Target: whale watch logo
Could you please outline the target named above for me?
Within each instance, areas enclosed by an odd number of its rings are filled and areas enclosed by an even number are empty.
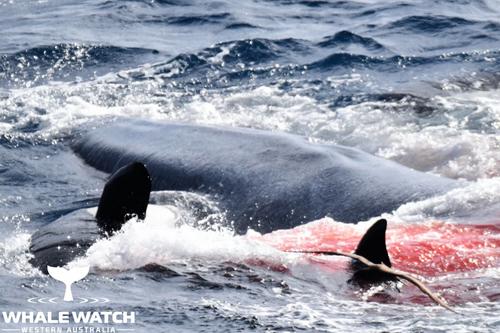
[[[92,304],[99,303],[107,303],[111,300],[107,298],[99,297],[73,297],[72,288],[71,288],[74,283],[83,279],[89,274],[90,266],[86,265],[87,266],[79,266],[71,268],[57,267],[47,266],[47,272],[52,278],[63,283],[65,287],[64,297],[33,297],[28,299],[28,303],[37,303],[46,304],[50,303],[55,304],[62,302],[76,302],[81,304],[88,303]]]
[[[74,283],[83,279],[89,274],[89,266],[83,266],[71,268],[55,267],[48,266],[47,269],[50,276],[56,280],[65,284],[64,302],[71,302],[76,301],[73,304],[79,307],[85,302],[88,306],[84,311],[71,311],[72,303],[68,303],[70,310],[66,304],[63,311],[2,311],[3,323],[0,319],[0,331],[35,333],[113,333],[124,331],[133,331],[136,329],[128,328],[130,324],[135,324],[136,320],[136,316],[135,312],[105,310],[95,309],[93,303],[107,303],[110,299],[102,298],[91,298],[75,297],[79,300],[74,299],[71,287]],[[59,297],[46,297],[38,298],[34,297],[27,300],[30,303],[39,303],[45,305],[52,303],[57,305]]]
[[[74,282],[81,280],[87,276],[89,272],[89,266],[66,269],[62,267],[57,267],[47,266],[48,272],[51,277],[55,279],[64,283],[65,285],[64,301],[74,301],[72,293],[71,286]]]

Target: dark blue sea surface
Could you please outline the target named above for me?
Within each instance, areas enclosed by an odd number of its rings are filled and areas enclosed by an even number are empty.
[[[62,304],[33,304],[26,300],[60,294],[62,285],[29,265],[29,237],[39,228],[67,212],[96,205],[107,176],[84,164],[70,149],[71,142],[91,128],[103,126],[117,118],[130,117],[281,131],[307,136],[312,141],[351,146],[421,171],[470,182],[467,187],[433,198],[405,205],[385,216],[399,223],[440,220],[450,223],[481,223],[499,226],[500,220],[500,2],[495,0],[465,0],[253,1],[143,0],[113,1],[95,0],[0,0],[0,311],[60,311]],[[461,316],[408,299],[398,300],[395,290],[385,299],[366,301],[370,296],[347,285],[348,274],[335,275],[302,262],[299,258],[222,230],[202,230],[192,227],[208,220],[220,221],[225,218],[214,199],[191,193],[160,192],[152,194],[155,204],[176,206],[174,215],[153,212],[151,226],[129,225],[126,236],[97,244],[85,257],[92,268],[84,283],[74,285],[74,293],[97,295],[111,301],[101,305],[83,304],[65,309],[136,311],[138,324],[128,327],[138,332],[241,332],[245,331],[404,332],[494,332],[500,329],[500,265],[475,271],[428,278],[437,287],[468,289],[477,296],[458,295],[454,304]],[[287,273],[253,262],[252,258],[262,258],[289,268]],[[164,222],[185,224],[166,235],[160,235]]]

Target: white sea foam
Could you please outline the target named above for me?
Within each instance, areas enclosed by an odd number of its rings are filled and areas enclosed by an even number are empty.
[[[48,140],[69,132],[87,122],[101,118],[118,117],[138,117],[230,126],[238,126],[290,132],[306,136],[312,140],[342,144],[356,147],[373,154],[390,159],[419,170],[431,172],[449,177],[473,180],[498,176],[500,161],[500,140],[498,133],[500,126],[500,94],[496,91],[461,93],[444,97],[434,97],[428,102],[438,109],[426,117],[414,113],[412,101],[403,100],[395,102],[369,102],[334,108],[309,96],[301,95],[301,90],[285,92],[274,86],[263,86],[244,91],[231,89],[216,93],[207,91],[189,97],[188,102],[176,103],[186,94],[162,89],[162,83],[152,79],[145,82],[131,82],[124,86],[114,83],[117,77],[108,75],[96,81],[76,84],[60,83],[25,89],[11,90],[9,97],[0,101],[0,108],[3,117],[16,119],[15,123],[4,123],[0,128],[11,135],[19,135],[18,129],[33,123],[40,127],[35,133],[23,133],[24,136],[35,135]],[[354,75],[334,79],[336,85],[360,79]]]
[[[433,102],[441,106],[442,110],[437,110],[435,116],[424,118],[414,114],[407,101],[389,102],[368,102],[338,108],[333,110],[310,97],[285,93],[274,87],[260,87],[250,91],[206,97],[198,96],[183,109],[174,111],[175,118],[194,122],[233,126],[252,127],[291,132],[310,137],[311,139],[357,147],[370,153],[393,160],[418,170],[431,172],[453,178],[463,178],[471,180],[498,176],[500,161],[500,140],[498,133],[500,118],[500,100],[496,91],[471,93],[461,97],[436,97]]]
[[[23,224],[31,222],[29,216],[21,214],[16,214],[14,215],[5,215],[0,218],[0,274],[11,274],[21,276],[30,276],[39,274],[36,270],[34,270],[29,262],[31,255],[29,252],[30,237],[31,237],[30,233],[22,227]],[[2,203],[0,199],[0,208]]]
[[[500,217],[498,213],[500,209],[500,177],[489,179],[481,179],[467,186],[449,191],[448,193],[416,202],[411,202],[403,205],[394,212],[394,215],[407,221],[412,220],[421,221],[430,218],[440,217],[465,219],[471,223],[492,222],[497,223]]]
[[[110,94],[120,94],[120,88],[103,81],[70,85],[66,83],[55,83],[28,89],[24,88],[12,89],[8,98],[0,101],[0,115],[8,119],[15,119],[14,123],[2,125],[5,134],[15,137],[32,137],[44,140],[50,140],[71,133],[73,129],[78,128],[85,123],[99,119],[113,117],[146,117],[152,119],[162,119],[161,105],[150,101],[146,94],[127,92],[123,91],[122,93],[130,93],[129,97],[125,96],[118,102],[109,101]],[[36,132],[29,131],[25,133],[22,129],[35,123],[38,127]],[[141,87],[142,90],[151,88],[147,85]]]
[[[75,261],[73,265],[89,264],[93,269],[106,270],[125,270],[138,268],[150,263],[154,263],[162,265],[194,259],[224,261],[243,262],[250,259],[263,258],[279,263],[291,256],[285,256],[279,251],[258,241],[251,240],[243,236],[235,236],[230,230],[206,231],[200,230],[184,224],[178,225],[180,217],[176,208],[172,207],[150,205],[146,221],[130,220],[122,227],[120,232],[107,239],[101,239],[89,248],[85,257]]]
[[[30,238],[31,236],[28,232],[16,231],[8,234],[7,237],[0,241],[0,274],[11,274],[19,276],[31,276],[38,275],[38,271],[33,269],[29,261],[31,258],[29,251]]]

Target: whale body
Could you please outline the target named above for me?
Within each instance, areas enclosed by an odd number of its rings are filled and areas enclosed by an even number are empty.
[[[61,267],[78,257],[84,255],[89,247],[101,238],[111,236],[116,232],[120,230],[122,226],[132,215],[140,219],[146,219],[146,209],[161,208],[164,214],[167,207],[148,205],[151,187],[151,180],[146,167],[138,162],[133,162],[117,170],[106,183],[98,207],[94,208],[77,210],[61,217],[53,222],[41,228],[32,235],[30,249],[32,256],[31,263],[56,279],[66,284],[66,290],[64,300],[70,302],[73,298],[71,292],[71,284],[87,275],[89,271],[89,266],[65,269]],[[355,253],[364,257],[374,263],[382,263],[390,267],[391,263],[386,247],[385,234],[388,222],[384,219],[380,219],[369,228],[359,242]],[[394,277],[383,273],[366,270],[362,263],[352,262],[350,267],[353,274],[349,281],[359,283],[385,281]]]
[[[115,232],[119,231],[124,223],[133,216],[145,220],[147,208],[160,207],[164,210],[163,206],[149,205],[149,198],[151,190],[151,178],[147,169],[142,163],[133,162],[118,169],[107,181],[99,201],[99,206],[95,208],[77,210],[63,216],[43,227],[33,234],[31,238],[30,251],[33,255],[31,263],[56,279],[66,283],[65,300],[72,300],[70,284],[88,275],[88,266],[84,269],[67,269],[61,268],[75,258],[85,254],[88,248],[100,238],[112,236]],[[385,242],[386,220],[380,219],[372,225],[358,243],[355,253],[360,255],[375,263],[383,263],[390,267],[391,265]],[[353,262],[351,266],[353,273],[352,281],[365,281],[374,282],[392,278],[384,274],[380,275],[364,269],[360,263]]]
[[[341,222],[354,223],[372,218],[391,211],[408,202],[422,199],[443,193],[460,185],[458,181],[416,171],[393,162],[376,157],[357,149],[337,145],[311,143],[306,138],[290,134],[243,128],[226,128],[188,124],[126,119],[117,121],[109,125],[89,132],[72,145],[73,150],[88,164],[102,171],[112,173],[131,162],[139,161],[145,164],[151,176],[153,190],[170,190],[193,191],[213,195],[227,213],[236,233],[243,234],[250,228],[263,233],[292,227],[327,216]]]
[[[70,213],[43,227],[32,235],[30,250],[33,255],[32,263],[46,273],[48,266],[62,266],[81,255],[98,239],[112,235],[131,216],[145,219],[151,190],[175,190],[207,193],[215,197],[225,211],[236,233],[243,234],[250,228],[263,233],[289,228],[327,216],[339,221],[353,223],[390,212],[406,202],[421,199],[445,192],[460,185],[457,181],[419,172],[355,149],[336,145],[311,143],[305,138],[289,134],[241,128],[228,128],[135,120],[122,120],[105,127],[90,131],[72,145],[72,149],[88,164],[102,171],[113,173],[105,186],[96,211],[81,210]],[[357,252],[376,263],[383,262],[390,265],[385,244],[386,220],[378,220],[360,242]]]

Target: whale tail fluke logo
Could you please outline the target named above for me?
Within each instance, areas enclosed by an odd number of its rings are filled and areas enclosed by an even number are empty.
[[[73,298],[71,289],[71,285],[75,282],[80,280],[87,276],[89,272],[89,266],[82,267],[78,267],[67,269],[60,267],[55,267],[47,266],[48,271],[49,275],[55,279],[64,283],[66,287],[64,297],[64,301],[73,301]]]

